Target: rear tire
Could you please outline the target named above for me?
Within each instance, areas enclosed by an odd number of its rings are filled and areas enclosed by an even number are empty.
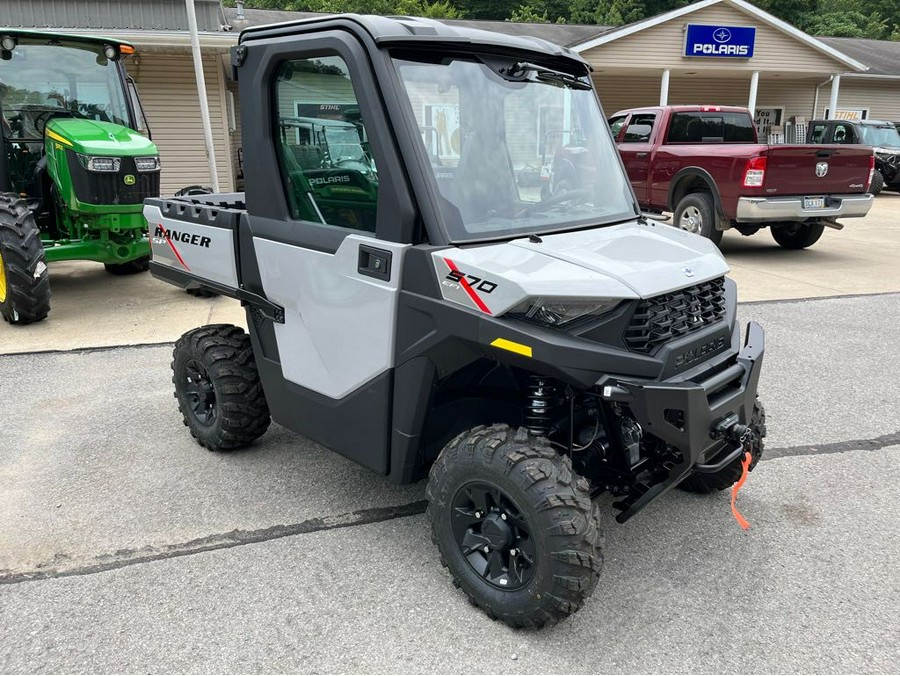
[[[440,552],[441,563],[450,570],[455,585],[491,618],[500,620],[513,627],[537,627],[558,622],[578,610],[596,587],[602,565],[600,517],[598,507],[591,502],[589,483],[572,470],[570,459],[555,452],[547,439],[504,425],[480,426],[459,435],[444,448],[431,470],[426,492],[429,502],[427,513],[432,525],[432,538]]]
[[[718,246],[723,236],[723,231],[716,228],[716,216],[714,200],[711,194],[706,192],[699,192],[689,194],[682,198],[675,210],[673,221],[674,226],[705,237]]]
[[[51,293],[49,281],[49,275],[39,229],[25,200],[9,193],[0,195],[0,312],[7,323],[23,325],[33,323],[44,319],[49,314]]]
[[[824,225],[820,224],[790,223],[772,225],[770,228],[772,235],[776,242],[783,248],[796,250],[806,248],[812,245],[819,240],[824,231]]]
[[[885,185],[885,181],[883,176],[879,170],[874,170],[872,181],[869,192],[874,196],[878,195],[884,189]]]
[[[742,457],[740,457],[715,474],[692,474],[678,484],[678,488],[684,491],[702,494],[712,493],[730,488],[740,477],[742,473]],[[748,470],[753,470],[760,459],[764,449],[764,438],[766,434],[766,420],[764,407],[757,398],[754,406],[750,424],[751,432],[751,463]]]
[[[214,451],[228,451],[246,446],[266,432],[270,422],[270,414],[256,365],[250,338],[241,328],[230,325],[209,325],[187,332],[175,344],[172,365],[176,399],[185,424],[200,445]]]
[[[104,264],[105,269],[110,273],[114,275],[120,276],[136,274],[149,270],[149,256],[145,256],[134,260],[119,264]]]

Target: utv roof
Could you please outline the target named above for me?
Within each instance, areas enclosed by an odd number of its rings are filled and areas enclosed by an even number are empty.
[[[96,35],[92,36],[70,34],[39,30],[33,30],[13,28],[0,28],[0,36],[5,35],[11,35],[19,40],[28,39],[35,40],[39,42],[61,41],[72,42],[80,42],[97,45],[109,44],[133,47],[133,44],[122,39]]]
[[[428,44],[467,45],[479,45],[532,52],[574,60],[590,68],[586,61],[576,52],[542,39],[528,36],[514,36],[461,26],[453,26],[431,19],[401,16],[389,17],[370,15],[338,14],[247,28],[241,32],[239,42],[244,44],[247,40],[286,35],[343,25],[357,32],[366,32],[378,45],[399,44],[408,44],[412,46],[424,46]]]

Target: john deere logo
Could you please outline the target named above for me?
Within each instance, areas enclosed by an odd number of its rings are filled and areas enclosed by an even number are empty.
[[[126,185],[133,185],[136,183],[136,179],[134,175],[124,175],[123,180]]]

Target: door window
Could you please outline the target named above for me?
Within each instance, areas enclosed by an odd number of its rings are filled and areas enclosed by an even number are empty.
[[[656,114],[635,114],[632,118],[626,129],[622,143],[645,143],[649,142],[656,119]]]
[[[330,55],[286,61],[277,68],[275,88],[276,102],[274,134],[281,175],[292,218],[375,233],[378,190],[377,171],[347,65],[341,57]]]

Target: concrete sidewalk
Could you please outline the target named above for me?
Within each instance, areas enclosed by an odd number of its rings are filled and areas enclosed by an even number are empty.
[[[0,322],[0,354],[173,342],[186,330],[209,323],[231,323],[245,326],[245,314],[237,301],[227,298],[199,299],[143,274],[131,277],[115,277],[106,273],[100,264],[82,262],[51,264],[52,310],[46,321],[26,327],[13,327]],[[726,233],[721,247],[732,269],[731,276],[738,282],[740,301],[774,300],[900,291],[900,193],[883,193],[866,219],[848,219],[844,231],[827,230],[820,241],[809,250],[787,251],[778,246],[766,231],[747,238],[733,231]]]

